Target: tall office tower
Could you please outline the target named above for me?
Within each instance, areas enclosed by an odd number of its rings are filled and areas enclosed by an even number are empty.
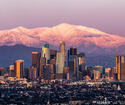
[[[117,78],[118,80],[125,81],[125,56],[116,56],[116,64]]]
[[[39,52],[32,52],[32,66],[38,68],[40,67],[40,61],[41,53]]]
[[[37,69],[37,74],[38,72],[37,76],[39,76],[40,66],[41,54],[40,52],[32,52],[32,66]]]
[[[37,77],[38,73],[36,72],[38,72],[36,67],[32,66],[31,66],[29,70],[29,79],[33,80],[37,80],[37,79],[38,75]]]
[[[18,60],[14,62],[14,66],[15,76],[16,77],[20,79],[21,78],[23,78],[24,72],[24,60]]]
[[[56,75],[57,73],[56,78],[59,79],[63,79],[63,75],[64,65],[65,60],[64,62],[65,58],[64,60],[64,55],[61,53],[57,53],[56,62]]]
[[[78,66],[79,64],[79,71],[81,71],[85,70],[85,53],[80,53],[77,55],[78,59],[78,64],[79,62]]]
[[[49,44],[45,44],[44,46],[43,44],[42,50],[41,57],[46,59],[46,64],[48,64],[50,60],[50,53]]]
[[[68,51],[68,59],[69,73],[69,78],[72,79],[73,79],[73,78],[75,74],[74,75],[75,72],[75,68],[74,70],[75,66],[74,68],[74,62],[77,57],[77,49],[75,48],[70,48]]]
[[[64,56],[65,63],[66,61],[66,49],[65,42],[63,41],[60,42],[60,48],[59,46],[60,50],[60,54],[61,52]]]
[[[73,79],[75,80],[79,80],[79,73],[80,75],[79,68],[79,60],[77,56],[74,58],[74,72]]]
[[[77,57],[77,49],[75,48],[70,48],[68,51],[68,65],[71,66],[72,65],[73,67],[73,63],[74,61],[76,55]],[[73,68],[70,67],[70,69],[74,70],[73,69]]]
[[[77,55],[77,48],[73,48],[73,47],[68,50],[68,55]]]

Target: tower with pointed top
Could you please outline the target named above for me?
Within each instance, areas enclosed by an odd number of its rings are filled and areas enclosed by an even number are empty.
[[[62,53],[64,57],[64,61],[66,62],[66,46],[64,41],[60,41],[60,48],[59,46],[60,50],[60,53]]]

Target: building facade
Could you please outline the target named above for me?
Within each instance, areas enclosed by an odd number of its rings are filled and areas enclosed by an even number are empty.
[[[24,60],[18,60],[14,62],[14,67],[15,77],[21,79],[19,78],[23,78],[24,74]]]
[[[118,80],[125,81],[125,56],[116,56],[116,66],[117,78]]]

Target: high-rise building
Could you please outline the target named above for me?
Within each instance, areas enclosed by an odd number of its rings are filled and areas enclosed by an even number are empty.
[[[117,80],[117,79],[116,75],[117,77],[116,67],[112,67],[110,72],[109,75],[111,79]]]
[[[14,77],[14,65],[10,65],[9,68],[9,75],[10,77]]]
[[[40,67],[40,61],[41,53],[39,52],[32,52],[32,66],[38,68]]]
[[[66,48],[65,43],[66,42],[62,41],[60,43],[60,54],[61,52],[64,56],[64,59],[66,63]]]
[[[41,57],[46,59],[46,63],[48,64],[50,60],[50,51],[49,44],[45,44],[44,46],[43,44],[42,50]]]
[[[116,56],[116,64],[117,78],[118,80],[125,81],[125,56]]]
[[[73,48],[73,47],[68,50],[68,55],[77,55],[77,48]]]
[[[31,68],[30,66],[29,73],[29,79],[33,80],[37,80],[37,79],[38,75],[37,77],[38,73],[36,72],[38,72],[36,67],[32,66]]]
[[[21,78],[23,78],[24,74],[24,60],[18,60],[14,62],[14,66],[15,76],[16,77],[20,79]]]
[[[75,73],[75,67],[73,67],[77,64],[75,63],[79,64],[75,61],[79,61],[75,59],[77,59],[77,48],[70,48],[68,51],[68,59],[69,73],[69,78],[72,79],[73,79],[74,75],[76,76],[77,75],[73,73]]]
[[[80,53],[77,55],[78,59],[79,71],[81,71],[81,73],[84,69],[85,71],[85,53]]]
[[[62,79],[63,77],[64,63],[65,62],[64,55],[61,53],[57,53],[56,62],[56,71],[57,77],[56,75],[57,79]]]
[[[40,52],[32,52],[32,66],[37,69],[37,76],[39,76],[39,71],[40,71],[40,60],[41,60],[41,53]],[[38,78],[38,77],[37,78]]]

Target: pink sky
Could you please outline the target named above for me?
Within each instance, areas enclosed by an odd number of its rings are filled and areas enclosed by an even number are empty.
[[[29,28],[38,27],[49,26],[53,26],[62,23],[77,24],[85,26],[93,27],[112,34],[125,35],[125,0],[0,0],[0,30],[14,28],[18,26],[23,26]]]

